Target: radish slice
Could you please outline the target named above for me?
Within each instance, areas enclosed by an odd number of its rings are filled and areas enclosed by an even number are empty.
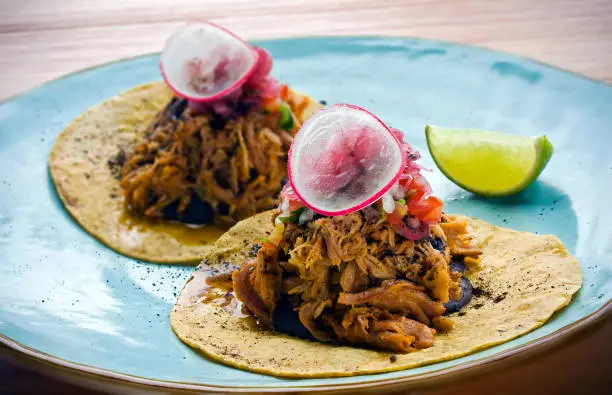
[[[319,111],[312,116],[301,128],[297,134],[291,147],[288,160],[289,179],[293,189],[306,206],[319,214],[331,216],[347,214],[365,207],[379,199],[395,184],[402,172],[404,157],[399,142],[387,126],[374,115],[363,109],[352,105],[338,104]]]
[[[204,102],[218,99],[234,91],[241,86],[256,69],[259,53],[238,37],[226,29],[209,22],[197,22],[185,25],[168,39],[160,57],[160,68],[164,79],[170,88],[178,95],[194,101]]]

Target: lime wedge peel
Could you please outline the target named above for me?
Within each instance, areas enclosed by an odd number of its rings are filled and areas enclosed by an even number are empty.
[[[519,192],[536,180],[551,158],[553,151],[553,146],[545,136],[529,137],[508,134],[499,132],[470,129],[453,129],[427,125],[425,131],[429,151],[441,172],[453,182],[462,188],[479,195],[490,196],[508,196]]]

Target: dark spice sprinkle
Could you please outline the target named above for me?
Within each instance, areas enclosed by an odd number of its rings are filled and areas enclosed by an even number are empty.
[[[465,316],[466,314],[466,312],[462,311],[463,312],[459,312],[458,315],[459,316]]]
[[[481,288],[477,287],[473,287],[472,295],[473,294],[475,296],[480,296],[484,294],[484,292]]]
[[[495,303],[498,303],[504,300],[506,295],[504,294],[500,295],[499,295],[493,299],[494,304]]]
[[[429,241],[432,247],[437,250],[440,251],[444,251],[445,247],[445,243],[444,242],[441,238],[437,237],[434,238],[430,237],[429,236]]]
[[[319,100],[319,103],[322,105],[327,105],[327,101],[325,100]]]
[[[391,354],[389,358],[391,363],[395,363],[397,360],[397,356],[393,354]]]
[[[249,255],[252,256],[257,256],[258,252],[261,248],[261,245],[257,244],[253,244],[250,249],[249,251]]]
[[[484,306],[484,304],[480,303],[476,304],[474,304],[473,307],[474,309],[478,309]]]

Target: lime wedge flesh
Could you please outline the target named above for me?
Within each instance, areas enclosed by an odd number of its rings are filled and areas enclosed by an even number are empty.
[[[545,136],[535,137],[527,137],[491,131],[468,129],[450,129],[427,125],[425,132],[429,150],[437,166],[448,178],[459,186],[476,194],[488,196],[506,196],[517,193],[525,188],[538,177],[552,156],[553,149],[552,145]]]

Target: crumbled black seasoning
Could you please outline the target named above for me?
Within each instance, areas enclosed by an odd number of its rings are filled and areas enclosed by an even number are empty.
[[[319,102],[320,104],[325,106],[326,104],[327,106],[327,101],[323,100],[319,100]]]
[[[498,303],[504,300],[507,294],[507,292],[505,292],[495,297],[493,300],[494,303]]]
[[[489,297],[491,296],[489,292],[483,289],[478,287],[474,287],[472,291],[473,296],[477,297],[481,296],[485,297]]]
[[[113,177],[114,178],[119,180],[121,177],[121,170],[123,165],[126,160],[126,155],[124,150],[120,149],[116,155],[107,160],[107,165]]]
[[[257,244],[253,244],[250,248],[248,254],[252,257],[256,257],[257,255],[259,250],[261,249],[261,245]]]
[[[391,363],[395,363],[397,360],[397,356],[393,354],[391,354],[389,358]]]

